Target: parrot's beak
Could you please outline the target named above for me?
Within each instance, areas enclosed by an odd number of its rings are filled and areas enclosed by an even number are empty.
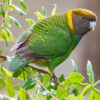
[[[94,30],[96,25],[96,21],[90,21],[90,28],[93,32]]]

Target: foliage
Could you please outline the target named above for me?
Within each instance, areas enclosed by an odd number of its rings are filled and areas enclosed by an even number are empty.
[[[58,77],[58,80],[55,84],[52,80],[50,74],[46,73],[47,74],[41,74],[37,71],[31,67],[22,67],[18,69],[14,72],[12,73],[6,69],[1,65],[0,66],[0,90],[5,88],[6,91],[9,97],[15,97],[16,91],[18,95],[18,96],[17,100],[40,100],[41,98],[44,100],[51,100],[52,98],[55,100],[84,100],[85,97],[88,92],[89,94],[89,100],[99,100],[100,96],[100,91],[98,91],[95,87],[99,82],[94,83],[94,74],[92,69],[92,65],[90,61],[88,61],[87,66],[87,74],[89,78],[89,83],[85,83],[83,82],[85,78],[83,76],[81,73],[79,73],[76,65],[72,59],[73,71],[73,72],[68,75],[70,76],[66,77],[63,74]],[[0,4],[0,14],[2,17],[2,22],[0,26],[0,41],[1,39],[5,40],[6,45],[8,46],[7,42],[9,41],[7,40],[14,40],[14,37],[12,33],[9,29],[12,25],[12,22],[14,22],[16,26],[18,26],[21,30],[22,28],[22,26],[17,19],[12,16],[11,15],[14,10],[16,10],[22,17],[22,15],[26,15],[26,12],[24,11],[28,10],[28,8],[26,4],[25,5],[24,0],[20,0],[20,4],[22,7],[22,9],[16,6],[12,3],[12,0],[2,0],[2,2]],[[45,10],[43,6],[42,8],[42,14],[39,12],[37,11],[33,14],[36,14],[39,20],[40,20],[47,17],[46,11]],[[28,18],[26,19],[25,20],[30,24],[28,25],[33,26],[35,23],[33,19]],[[22,82],[17,84],[12,83],[12,79],[17,79],[22,80]],[[56,14],[56,4],[52,11],[52,16]],[[11,59],[11,57],[7,57],[7,58],[8,63]],[[8,100],[8,99],[4,97],[5,98],[0,98],[0,100]],[[2,52],[0,49],[0,54],[2,54]],[[4,57],[5,56],[0,56],[0,57]]]

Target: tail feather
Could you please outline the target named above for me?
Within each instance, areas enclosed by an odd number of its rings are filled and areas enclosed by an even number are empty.
[[[8,65],[9,70],[12,71],[16,71],[21,69],[27,66],[27,65],[35,60],[35,58],[32,59],[27,61],[26,59],[20,58],[17,56],[15,56]]]

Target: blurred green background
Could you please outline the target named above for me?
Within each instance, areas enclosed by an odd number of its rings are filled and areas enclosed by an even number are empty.
[[[41,8],[42,8],[43,5],[47,12],[48,17],[49,16],[50,16],[52,8],[53,8],[55,3],[57,6],[57,13],[64,13],[71,9],[78,8],[83,8],[91,10],[95,13],[97,14],[97,25],[94,32],[90,32],[85,36],[83,38],[67,60],[57,67],[55,71],[56,74],[59,75],[63,73],[64,73],[66,77],[68,74],[72,72],[72,68],[71,59],[74,59],[76,64],[77,64],[79,71],[80,72],[86,77],[86,66],[87,60],[89,60],[91,61],[93,65],[93,69],[95,74],[95,81],[100,79],[100,43],[100,34],[99,30],[100,24],[100,0],[25,0],[25,2],[29,8],[29,10],[25,16],[18,16],[20,15],[16,12],[13,12],[13,16],[18,19],[24,28],[25,31],[29,26],[27,22],[23,19],[30,18],[34,18],[35,21],[37,21],[37,19],[36,15],[32,14],[35,12],[33,11],[38,11],[42,12]],[[2,52],[7,55],[14,55],[14,52],[11,52],[10,49],[15,43],[16,42],[9,42],[9,48],[7,49],[4,43],[0,41],[0,49],[4,51]],[[14,34],[17,39],[22,33],[22,31],[13,24],[11,28],[12,33]],[[20,7],[20,5],[18,0],[13,0],[14,4]],[[1,17],[0,20],[1,22]],[[87,79],[86,80],[87,82]]]

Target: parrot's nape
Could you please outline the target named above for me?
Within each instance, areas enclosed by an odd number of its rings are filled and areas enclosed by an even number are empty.
[[[47,18],[45,18],[39,21],[33,26],[23,33],[18,40],[17,43],[17,44],[11,49],[16,51],[16,55],[11,61],[8,66],[11,71],[15,71],[19,70],[24,67],[31,63],[33,63],[41,67],[48,67],[50,73],[52,74],[55,68],[60,64],[66,59],[67,59],[70,54],[74,49],[85,34],[91,30],[94,30],[94,28],[96,25],[96,15],[92,12],[88,10],[84,9],[74,9],[67,12],[67,13],[51,16]]]

